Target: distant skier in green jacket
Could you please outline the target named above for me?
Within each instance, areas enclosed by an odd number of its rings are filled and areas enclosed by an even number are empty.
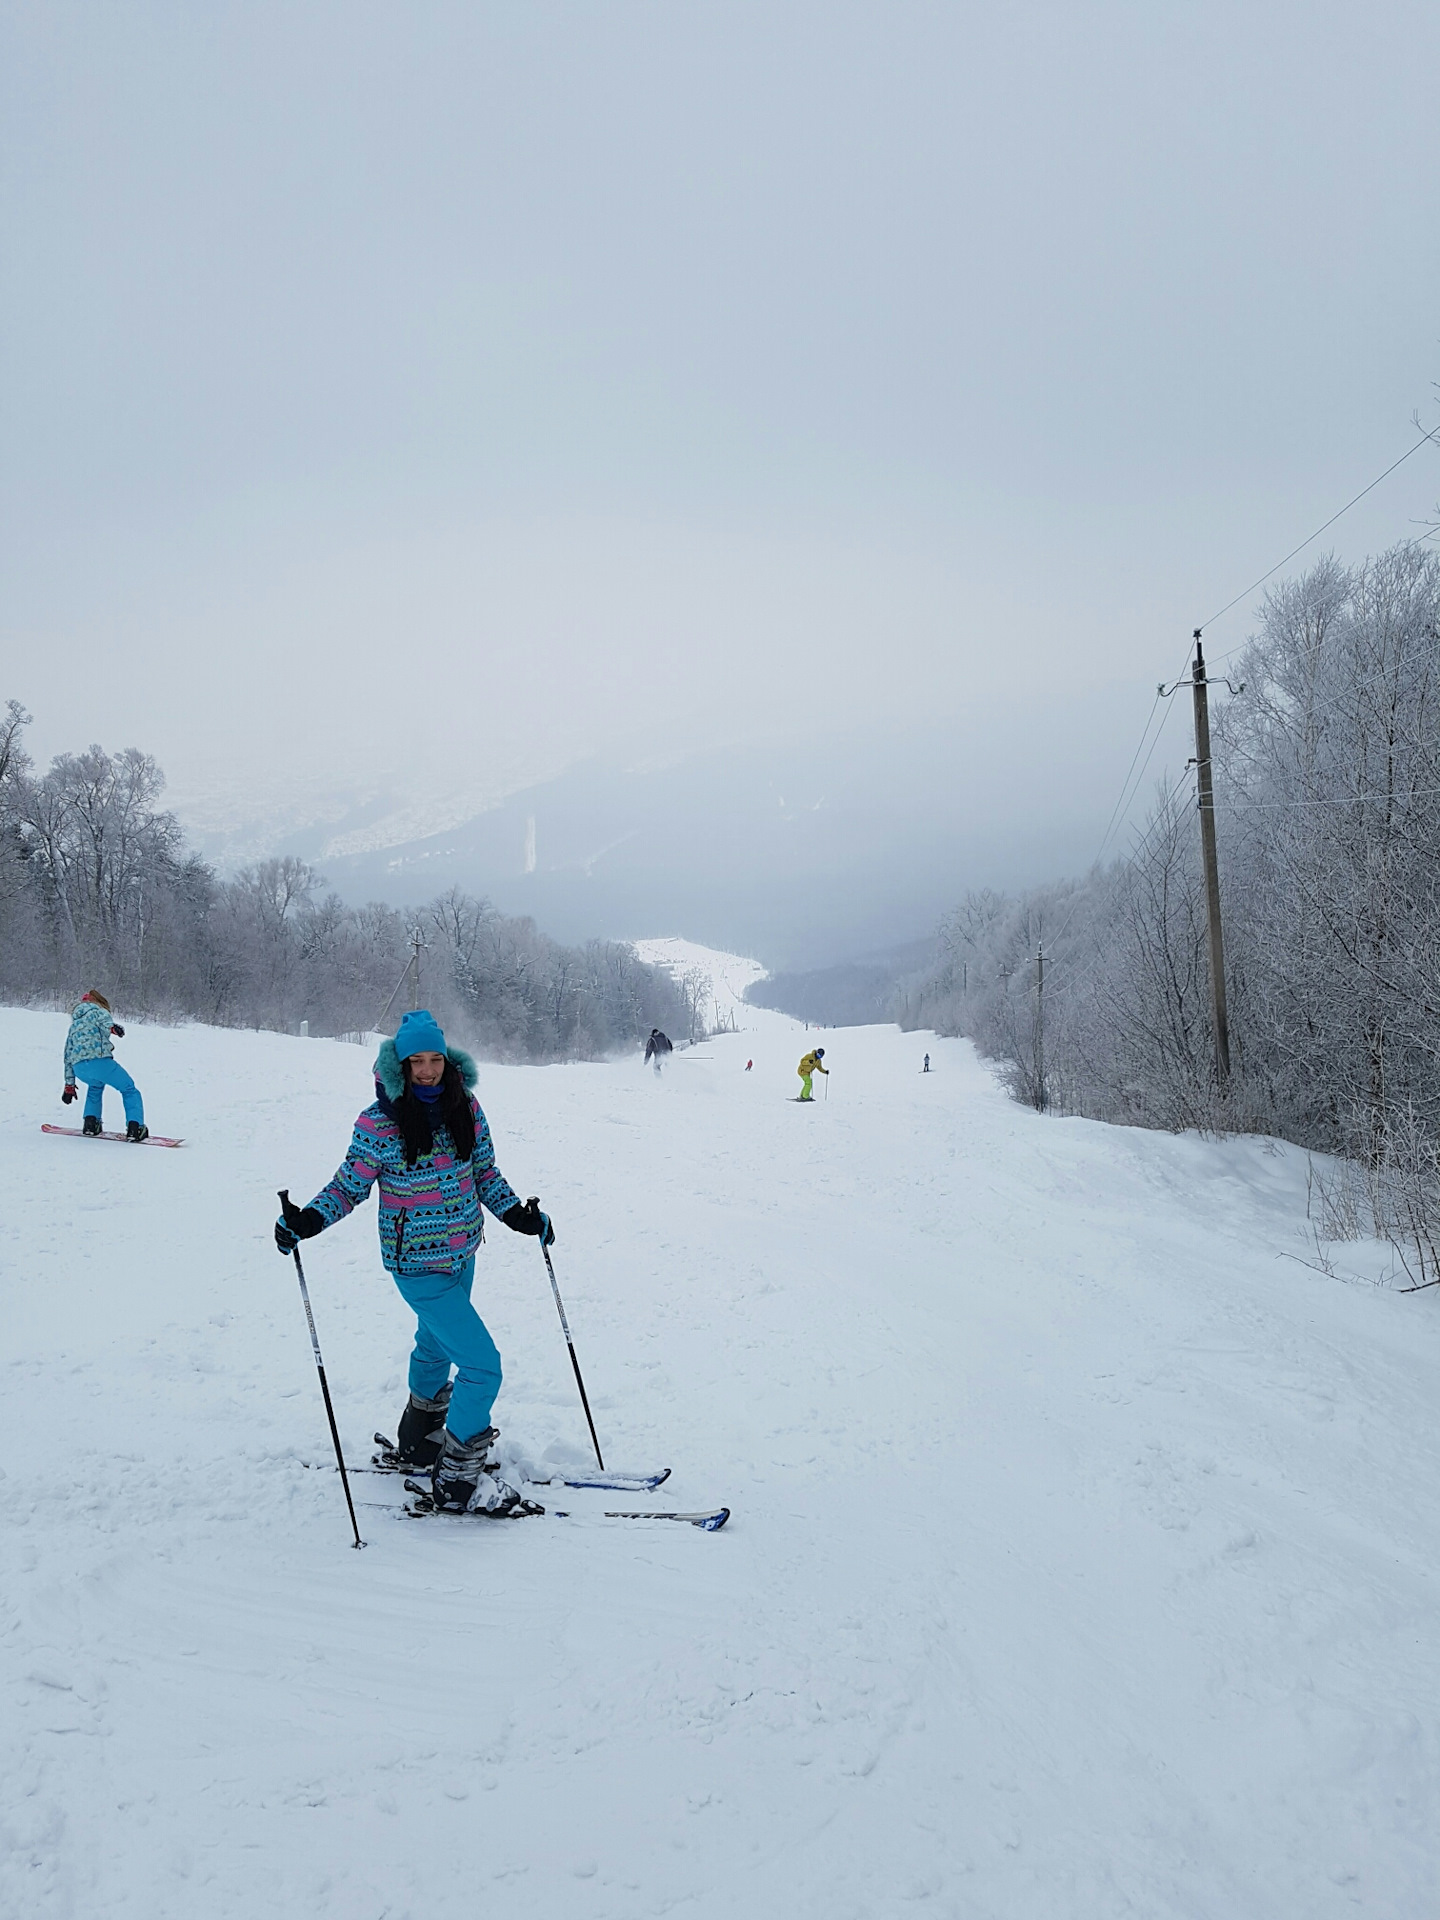
[[[825,1048],[817,1047],[802,1058],[797,1069],[802,1081],[802,1090],[798,1100],[804,1102],[813,1100],[813,1076],[817,1071],[828,1078],[828,1070],[820,1064],[824,1057]]]

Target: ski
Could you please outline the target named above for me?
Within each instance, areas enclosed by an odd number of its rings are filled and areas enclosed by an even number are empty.
[[[463,1521],[532,1517],[518,1514],[494,1516],[483,1513],[456,1512],[436,1506],[431,1493],[417,1482],[406,1479],[405,1490],[414,1496],[413,1502],[405,1504],[401,1510],[410,1519],[442,1518]],[[705,1512],[687,1513],[664,1511],[607,1511],[603,1517],[620,1520],[655,1520],[680,1521],[708,1532],[718,1531],[730,1518],[730,1508],[724,1507]],[[553,1518],[571,1518],[566,1510],[550,1509]],[[534,1509],[534,1517],[546,1514],[547,1509]]]
[[[604,1517],[625,1520],[663,1520],[684,1522],[706,1532],[717,1531],[725,1525],[730,1516],[730,1509],[726,1506],[706,1512],[693,1513],[665,1511],[607,1512]]]
[[[671,1476],[671,1468],[665,1468],[655,1473],[629,1475],[620,1473],[556,1474],[547,1477],[525,1476],[527,1484],[542,1486],[558,1485],[577,1490],[607,1490],[637,1493],[654,1491]]]
[[[41,1131],[48,1134],[80,1138],[89,1138],[132,1145],[137,1144],[171,1148],[177,1148],[186,1144],[183,1140],[150,1134],[141,1142],[132,1142],[126,1134],[107,1131],[97,1135],[85,1135],[82,1129],[71,1128],[42,1123]]]
[[[668,1467],[653,1473],[632,1474],[580,1471],[573,1473],[556,1472],[546,1476],[524,1475],[527,1484],[543,1486],[559,1485],[578,1490],[594,1489],[637,1493],[653,1491],[669,1478],[672,1470]],[[352,1471],[388,1474],[415,1472],[415,1464],[400,1460],[394,1440],[377,1431],[372,1437],[377,1449],[369,1468],[356,1468]]]

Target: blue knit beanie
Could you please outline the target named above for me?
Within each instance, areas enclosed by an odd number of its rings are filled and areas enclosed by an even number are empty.
[[[404,1014],[396,1033],[394,1043],[397,1057],[402,1061],[417,1053],[433,1052],[445,1055],[447,1051],[445,1035],[430,1011],[421,1009]]]

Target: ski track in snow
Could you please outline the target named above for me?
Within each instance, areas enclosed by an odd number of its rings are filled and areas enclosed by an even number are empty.
[[[816,1037],[782,1015],[742,1009],[743,1030],[677,1055],[659,1084],[639,1063],[482,1071],[480,1090],[508,1179],[554,1209],[558,1272],[609,1464],[676,1469],[655,1496],[547,1491],[573,1518],[472,1525],[405,1521],[398,1481],[355,1477],[367,1551],[353,1553],[293,1272],[270,1241],[277,1186],[306,1200],[332,1172],[369,1090],[367,1053],[342,1044],[227,1031],[132,1026],[120,1051],[179,1153],[104,1151],[38,1133],[60,1084],[63,1017],[0,1009],[5,1236],[3,1554],[0,1913],[85,1920],[258,1916],[627,1920],[644,1915],[860,1920],[923,1912],[969,1920],[1304,1920],[1436,1912],[1438,1333],[1433,1300],[1326,1278],[1278,1255],[1303,1251],[1305,1156],[1249,1139],[1213,1143],[1039,1117],[1010,1104],[965,1043],[878,1027],[826,1032],[831,1095],[796,1115],[794,1062]],[[350,1459],[399,1417],[410,1321],[376,1254],[373,1206],[304,1248],[318,1327]],[[537,1249],[491,1223],[476,1289],[507,1366],[498,1418],[511,1459],[588,1462],[585,1430]],[[606,1505],[709,1506],[734,1507],[725,1533],[605,1523]],[[750,963],[712,956],[717,976],[742,988]]]

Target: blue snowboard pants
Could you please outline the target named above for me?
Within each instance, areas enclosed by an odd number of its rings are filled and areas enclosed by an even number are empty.
[[[407,1375],[410,1391],[421,1398],[434,1400],[449,1378],[452,1364],[457,1369],[447,1421],[448,1430],[459,1440],[470,1440],[491,1424],[491,1413],[502,1381],[501,1356],[471,1301],[475,1262],[473,1254],[457,1272],[393,1275],[399,1292],[417,1315],[417,1333]]]
[[[95,1058],[76,1062],[74,1068],[75,1077],[86,1084],[88,1089],[83,1109],[85,1117],[102,1118],[104,1088],[110,1086],[121,1093],[126,1121],[145,1122],[142,1097],[131,1076],[112,1058]]]

